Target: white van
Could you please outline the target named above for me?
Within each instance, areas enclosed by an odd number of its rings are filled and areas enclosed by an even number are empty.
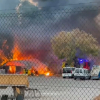
[[[69,78],[73,78],[74,74],[74,72],[75,68],[73,67],[67,67],[63,68],[62,78],[63,77],[64,78],[68,77]]]
[[[74,74],[74,78],[75,80],[78,79],[90,79],[91,77],[91,76],[88,69],[80,68],[75,68]]]

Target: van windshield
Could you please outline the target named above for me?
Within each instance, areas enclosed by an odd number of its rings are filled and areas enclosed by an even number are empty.
[[[76,68],[75,73],[79,73],[79,69],[77,69]]]
[[[70,72],[74,71],[75,68],[64,68],[63,71],[63,73],[72,73]]]

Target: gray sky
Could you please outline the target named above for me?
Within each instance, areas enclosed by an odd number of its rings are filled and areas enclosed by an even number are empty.
[[[83,3],[96,2],[100,2],[100,0],[32,0],[35,1],[33,2],[38,1],[38,5],[42,7],[49,6],[54,6],[61,5],[61,6],[69,4],[76,4]],[[7,9],[5,10],[10,9],[15,9],[17,5],[18,6],[20,2],[20,0],[0,0],[0,10],[4,10]],[[25,0],[28,1],[30,0]]]

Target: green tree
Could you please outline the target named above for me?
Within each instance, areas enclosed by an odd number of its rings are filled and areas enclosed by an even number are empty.
[[[67,32],[63,31],[53,37],[52,36],[51,42],[53,51],[56,56],[60,59],[67,58],[68,63],[71,64],[73,59],[75,56],[77,52],[77,50],[80,50],[82,53],[82,55],[86,55],[87,56],[91,55],[94,56],[98,56],[99,52],[99,45],[96,39],[97,38],[95,38],[90,34],[89,34],[84,31],[82,31],[78,29],[75,29],[70,32]]]

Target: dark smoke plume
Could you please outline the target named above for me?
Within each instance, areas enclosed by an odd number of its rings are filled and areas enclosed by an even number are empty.
[[[0,65],[3,59],[2,57],[2,53],[5,58],[10,60],[11,58],[12,60],[13,55],[12,54],[13,44],[14,46],[13,42],[14,43],[13,35],[8,31],[4,32],[3,30],[0,30],[0,52],[1,50],[0,55]]]
[[[20,6],[19,10],[21,14],[19,18],[17,14],[13,15],[9,15],[13,17],[0,17],[0,21],[1,21],[0,25],[4,28],[4,30],[8,29],[9,30],[14,34],[18,35],[18,39],[22,53],[26,55],[34,55],[39,59],[45,62],[45,61],[50,60],[54,61],[55,58],[51,56],[52,49],[51,48],[50,40],[52,36],[61,31],[70,31],[73,29],[78,28],[87,32],[88,33],[93,34],[94,37],[98,38],[99,42],[100,42],[99,37],[100,39],[99,30],[100,27],[97,27],[97,23],[94,20],[99,13],[99,0],[57,0],[33,0],[39,3],[38,4],[37,6],[36,6],[29,3],[28,0],[24,2],[23,1],[21,8]],[[18,0],[15,0],[12,2],[16,1],[16,6],[18,6]],[[85,3],[79,5],[78,4],[79,3]],[[11,8],[11,4],[8,4],[9,6]],[[90,2],[96,2],[94,3],[88,3]],[[77,4],[78,5],[75,5],[73,4]],[[58,6],[61,5],[63,6]]]

